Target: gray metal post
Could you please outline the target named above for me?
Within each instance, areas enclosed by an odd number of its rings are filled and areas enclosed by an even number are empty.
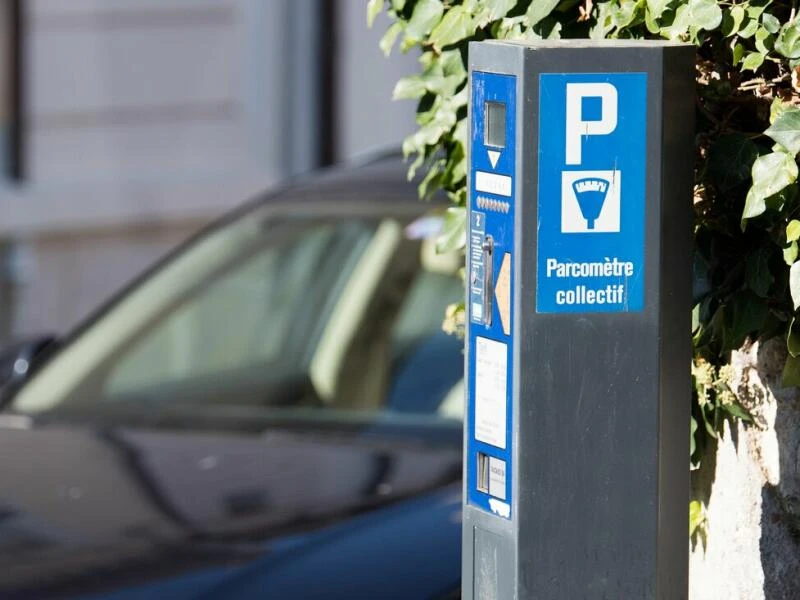
[[[664,42],[594,42],[573,40],[527,44],[493,41],[470,44],[470,139],[465,448],[463,540],[463,598],[468,599],[664,599],[687,598],[689,471],[691,225],[694,95],[694,47]]]

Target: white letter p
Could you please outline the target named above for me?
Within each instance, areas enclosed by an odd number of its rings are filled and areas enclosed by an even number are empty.
[[[566,164],[573,165],[579,165],[582,161],[582,137],[592,135],[607,135],[613,132],[617,125],[618,96],[616,88],[611,83],[566,83]],[[589,97],[595,97],[601,100],[600,120],[583,121],[582,99]]]

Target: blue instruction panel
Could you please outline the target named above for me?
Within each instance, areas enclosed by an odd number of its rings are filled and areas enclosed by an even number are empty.
[[[536,308],[537,313],[640,312],[644,306],[646,114],[647,73],[540,74],[537,267]]]
[[[474,71],[471,76],[472,99],[468,245],[468,286],[467,301],[468,371],[466,429],[466,482],[468,503],[504,519],[511,519],[512,493],[512,418],[513,286],[516,138],[516,76]]]

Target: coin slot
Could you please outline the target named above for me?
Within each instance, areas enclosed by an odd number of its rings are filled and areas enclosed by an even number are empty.
[[[484,270],[483,297],[484,314],[483,319],[484,325],[491,326],[492,322],[493,288],[493,259],[494,241],[492,237],[487,235],[484,240],[482,246]]]

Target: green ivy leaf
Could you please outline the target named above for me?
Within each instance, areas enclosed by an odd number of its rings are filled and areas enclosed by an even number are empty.
[[[752,70],[754,72],[763,64],[765,57],[764,55],[758,52],[750,52],[744,59],[742,66],[742,71]]]
[[[465,80],[467,73],[462,58],[461,54],[457,49],[441,53],[441,64],[443,72],[446,76],[458,76]]]
[[[766,199],[765,202],[768,210],[776,211],[780,213],[787,207],[793,204],[800,190],[797,184],[793,184],[786,187],[776,194]],[[775,146],[780,149],[779,145]]]
[[[748,287],[757,295],[763,298],[767,297],[770,287],[774,280],[769,268],[769,261],[770,253],[768,249],[764,248],[760,248],[749,254],[746,259],[746,278]]]
[[[796,357],[800,356],[800,323],[798,323],[796,318],[792,318],[787,333],[787,348],[791,356]]]
[[[748,193],[742,217],[743,220],[753,218],[763,213],[766,209],[765,199],[779,192],[794,182],[798,175],[798,168],[793,156],[783,151],[777,151],[760,157],[755,160],[752,169],[753,186]]]
[[[376,18],[382,10],[384,5],[384,0],[369,0],[367,6],[367,21],[368,27],[372,27]]]
[[[793,242],[787,247],[783,249],[783,257],[786,264],[790,266],[794,264],[797,259],[798,255],[798,242]]]
[[[445,174],[444,171],[444,160],[439,160],[429,166],[426,174],[418,186],[418,194],[420,198],[428,199],[441,184]]]
[[[494,0],[493,2],[487,3],[483,3],[480,11],[475,15],[476,21],[480,22],[482,27],[491,22],[505,17],[508,13],[516,4],[518,0]]]
[[[780,30],[781,24],[778,18],[773,15],[769,13],[764,13],[762,16],[762,23],[764,27],[768,32],[772,34],[776,34]]]
[[[637,0],[620,0],[619,5],[615,6],[612,12],[612,19],[616,27],[620,29],[629,26],[634,20],[636,18],[639,7]]]
[[[467,140],[468,130],[466,120],[462,120],[458,122],[458,123],[454,131],[453,136],[453,140],[463,149],[467,147]]]
[[[786,24],[782,27],[778,36],[775,42],[775,51],[787,58],[794,59],[800,58],[800,26],[799,28],[796,20]]]
[[[765,301],[746,289],[733,295],[726,304],[724,310],[724,319],[726,327],[723,331],[724,338],[723,343],[725,352],[741,347],[748,335],[761,329],[768,315],[768,308]]]
[[[681,4],[677,9],[672,24],[668,27],[663,29],[662,32],[667,37],[674,40],[686,33],[692,24],[692,20],[690,8],[688,4]]]
[[[764,133],[780,144],[790,152],[795,155],[800,151],[800,109],[785,107],[777,113],[777,116],[774,122]]]
[[[646,2],[647,8],[652,18],[656,19],[660,18],[669,5],[672,0],[647,0]]]
[[[707,405],[706,408],[702,409],[701,413],[706,434],[713,439],[718,439],[716,418],[718,417],[718,413]]]
[[[448,99],[449,102],[453,109],[453,110],[457,110],[462,107],[466,107],[468,103],[469,91],[467,87],[465,86],[456,94]]]
[[[705,519],[703,515],[703,504],[698,500],[692,500],[689,504],[689,535],[692,535]]]
[[[403,31],[402,25],[398,22],[394,22],[387,30],[379,42],[379,47],[385,56],[389,56],[398,36]]]
[[[692,319],[691,330],[693,334],[696,333],[700,326],[700,304],[698,303],[693,307],[692,314]]]
[[[757,18],[751,18],[746,24],[738,33],[739,37],[746,39],[748,39],[753,36],[756,32],[759,26],[759,22]]]
[[[561,39],[562,22],[548,19],[539,24],[536,29],[541,29],[541,32],[544,38],[550,40]]]
[[[764,213],[767,208],[767,204],[762,196],[760,196],[751,188],[744,201],[744,210],[742,213],[742,229],[744,229],[744,221],[748,219],[752,219]]]
[[[452,104],[448,103],[443,103],[433,114],[431,120],[424,124],[414,133],[405,139],[402,147],[404,156],[407,157],[416,152],[424,152],[427,146],[432,146],[438,143],[445,134],[453,128],[456,122],[456,116]]]
[[[445,214],[442,232],[438,238],[436,244],[437,253],[446,253],[455,251],[464,248],[466,244],[466,220],[467,216],[466,209],[462,207],[448,207]]]
[[[790,266],[789,283],[789,287],[794,309],[797,310],[800,306],[800,262],[796,262]]]
[[[787,242],[792,242],[797,241],[800,237],[800,221],[793,219],[787,225],[786,230],[786,234]]]
[[[772,102],[770,106],[770,124],[774,124],[783,112],[792,108],[790,104],[785,103],[779,98],[775,98]]]
[[[441,64],[436,63],[420,75],[414,75],[401,78],[397,83],[393,91],[393,99],[417,99],[429,92],[443,96],[452,96],[463,82],[465,77],[464,73],[453,75],[445,75]],[[427,122],[424,118],[417,121]]]
[[[748,219],[754,218],[762,214],[766,211],[766,205],[765,198],[760,196],[751,188],[748,192],[745,201],[745,205],[742,216],[742,229],[744,229],[744,221]]]
[[[429,39],[439,49],[459,42],[473,34],[475,30],[474,23],[471,15],[464,9],[463,5],[456,5],[449,10],[431,32]]]
[[[614,22],[612,14],[614,7],[612,3],[606,2],[596,5],[595,25],[591,28],[589,35],[590,39],[596,40],[605,39],[614,28]]]
[[[689,533],[691,537],[701,528],[706,519],[702,503],[697,500],[692,500],[689,505]]]
[[[657,35],[660,33],[661,27],[656,19],[652,15],[649,10],[645,10],[645,25],[647,30],[650,34]]]
[[[442,18],[444,7],[440,0],[418,0],[406,28],[406,37],[414,41],[418,41],[424,38]]]
[[[717,28],[721,24],[722,18],[722,11],[716,0],[690,0],[688,5],[691,24],[699,28],[711,31]]]
[[[727,192],[743,183],[750,177],[753,164],[758,156],[758,146],[741,133],[733,133],[720,136],[713,144],[709,150],[707,166],[707,173],[719,192]]]
[[[762,54],[766,56],[770,52],[772,44],[772,35],[764,28],[762,27],[757,30],[755,37],[755,44],[758,51]]]
[[[724,36],[729,37],[736,34],[739,30],[745,18],[745,12],[743,7],[739,5],[734,6],[725,10],[723,14],[723,19],[721,27]]]
[[[746,11],[749,17],[755,20],[759,20],[761,16],[764,12],[766,8],[773,0],[750,0],[743,5],[746,6]]]
[[[744,56],[746,50],[744,45],[740,43],[735,43],[732,53],[733,63],[734,65],[738,65],[742,60]]]
[[[789,354],[786,361],[782,374],[782,387],[800,387],[800,357],[795,357]]]
[[[463,153],[460,157],[453,162],[450,173],[454,182],[457,182],[465,179],[467,172],[467,166],[466,157]]]
[[[722,408],[731,415],[745,422],[752,422],[752,415],[742,405],[737,402],[733,402],[729,404],[723,404]]]
[[[395,85],[392,96],[394,100],[403,99],[414,99],[422,97],[426,93],[427,88],[422,76],[415,75],[401,78]]]
[[[545,18],[550,15],[560,2],[560,0],[534,0],[531,3],[526,15],[530,27],[535,26]]]

